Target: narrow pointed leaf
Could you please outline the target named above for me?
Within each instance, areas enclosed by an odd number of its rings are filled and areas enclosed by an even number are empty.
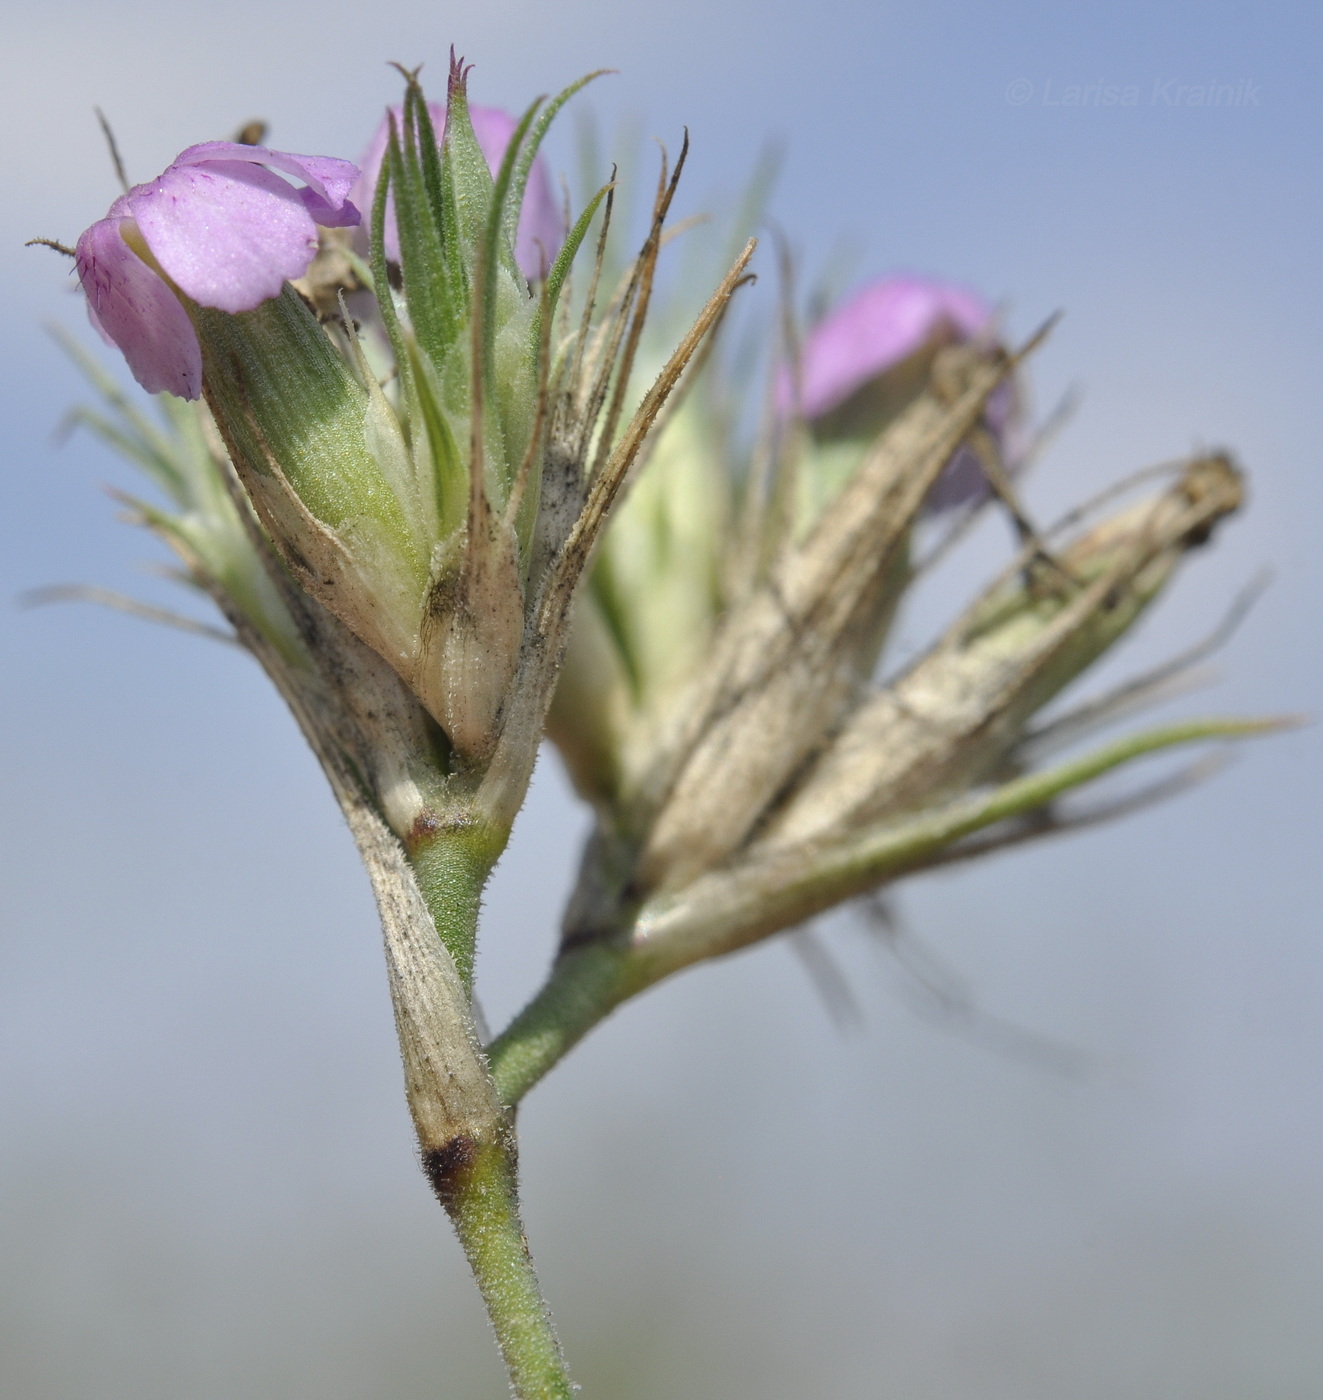
[[[442,243],[425,190],[418,153],[416,128],[406,121],[403,139],[393,129],[388,146],[387,163],[395,189],[395,210],[404,290],[413,329],[420,345],[435,365],[441,366],[454,337],[442,268]]]
[[[566,88],[548,103],[530,127],[527,138],[519,149],[513,175],[511,198],[506,208],[506,240],[513,246],[527,186],[538,151],[551,124],[566,102],[593,80],[612,71],[603,69],[588,74]],[[516,146],[518,133],[511,146]]]
[[[531,342],[534,347],[541,345],[544,315],[549,322],[555,312],[559,297],[573,262],[603,200],[614,187],[610,183],[600,189],[577,220],[551,268],[547,278],[547,294],[534,322]]]
[[[441,404],[441,400],[428,367],[419,362],[415,352],[413,362],[417,400],[430,450],[436,483],[438,528],[438,539],[447,540],[463,526],[468,508],[469,488],[468,472]]]
[[[478,144],[470,119],[464,77],[456,71],[452,73],[442,157],[443,182],[450,188],[442,192],[453,208],[457,235],[466,265],[471,268],[477,263],[483,243],[494,192],[494,182],[486,158]]]
[[[390,283],[385,246],[385,225],[388,194],[391,183],[391,162],[388,155],[383,162],[371,213],[370,238],[370,260],[376,298],[398,371],[406,402],[412,395],[412,370]]]
[[[443,172],[441,151],[429,108],[421,89],[414,82],[405,101],[411,102],[424,188],[442,245],[440,273],[444,290],[441,294],[447,333],[452,340],[460,333],[468,300],[463,260],[457,239],[448,228],[453,221],[447,219],[446,183]]]
[[[494,294],[496,267],[501,265],[513,276],[523,279],[515,259],[514,232],[518,225],[522,192],[514,187],[513,179],[517,160],[528,131],[544,98],[538,98],[529,107],[521,118],[508,143],[494,181],[492,201],[485,238],[488,289],[484,287],[484,308],[490,316],[492,308],[488,305]]]

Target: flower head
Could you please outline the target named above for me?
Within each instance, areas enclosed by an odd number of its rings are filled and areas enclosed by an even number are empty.
[[[525,192],[515,241],[516,259],[522,272],[529,278],[541,277],[553,261],[564,236],[563,219],[556,202],[545,163],[539,156],[533,163]],[[518,124],[514,116],[500,108],[471,105],[467,108],[475,139],[493,175],[497,173]],[[398,132],[404,129],[404,110],[402,105],[391,108],[383,119],[362,158],[360,175],[349,197],[361,209],[370,209],[387,151],[392,119]],[[399,262],[400,252],[393,193],[388,198],[385,238],[386,255],[393,262]],[[447,114],[445,103],[426,104],[438,145],[444,141]]]
[[[202,357],[197,335],[180,293],[197,305],[234,313],[249,310],[279,294],[284,283],[304,274],[318,249],[317,225],[339,227],[358,224],[360,212],[347,197],[358,172],[350,162],[328,157],[303,156],[228,142],[209,142],[187,148],[155,181],[135,186],[114,202],[107,215],[84,232],[77,243],[77,267],[94,326],[123,352],[137,381],[150,392],[168,391],[185,398],[197,398],[201,391]],[[299,177],[305,185],[297,189],[272,171]]]
[[[238,478],[290,575],[361,643],[389,666],[427,712],[439,758],[466,782],[466,811],[507,831],[532,769],[564,645],[575,586],[630,469],[691,358],[721,318],[754,249],[748,245],[628,417],[626,397],[680,161],[660,186],[648,235],[624,290],[581,323],[590,351],[564,355],[556,313],[569,268],[614,187],[605,184],[553,247],[536,242],[541,285],[534,296],[518,259],[517,224],[536,182],[538,148],[553,118],[588,78],[531,107],[519,123],[489,111],[471,119],[463,62],[453,60],[441,142],[435,136],[439,113],[410,74],[398,122],[387,121],[381,152],[325,193],[315,185],[305,199],[322,223],[371,194],[364,292],[375,298],[377,315],[326,317],[287,280],[309,268],[316,231],[308,224],[301,248],[263,245],[269,284],[244,288],[245,299],[199,301],[136,218],[141,191],[94,233],[98,240],[118,239],[139,258],[131,291],[180,309],[177,341],[200,356],[191,369]],[[396,214],[393,258],[387,234],[391,198]],[[492,134],[505,152],[492,177]],[[174,166],[160,184],[183,182]],[[332,280],[322,292],[353,290]]]

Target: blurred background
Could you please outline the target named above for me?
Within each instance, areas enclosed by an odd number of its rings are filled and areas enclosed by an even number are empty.
[[[75,239],[118,192],[91,108],[112,119],[133,179],[150,179],[184,146],[265,116],[277,148],[356,157],[399,83],[385,60],[424,61],[438,90],[451,41],[475,63],[474,99],[517,108],[595,66],[619,68],[588,101],[605,127],[632,116],[673,148],[692,130],[686,212],[742,180],[769,137],[788,152],[772,208],[809,270],[848,247],[858,277],[903,269],[960,278],[1003,305],[1017,335],[1060,307],[1067,317],[1031,371],[1041,409],[1077,385],[1083,402],[1028,488],[1045,518],[1118,475],[1203,445],[1229,445],[1251,470],[1253,499],[1107,669],[1115,679],[1211,630],[1246,580],[1271,565],[1276,581],[1222,656],[1218,687],[1168,713],[1319,711],[1321,192],[1320,15],[1306,3],[900,4],[890,0],[677,0],[648,8],[594,0],[392,0],[366,7],[335,0],[70,0],[48,7],[3,0],[2,404],[5,508],[0,526],[0,859],[0,1396],[5,1400],[496,1400],[505,1386],[458,1248],[415,1167],[369,890],[319,773],[257,667],[233,651],[87,607],[20,611],[22,589],[82,580],[170,602],[150,540],[118,525],[100,484],[130,485],[128,471],[84,436],[56,443],[55,425],[85,389],[41,327],[53,320],[94,345],[64,261],[23,239]],[[1116,826],[905,885],[896,901],[904,929],[975,1013],[947,1012],[850,913],[822,927],[862,1013],[842,1031],[784,941],[685,975],[617,1015],[533,1094],[521,1116],[528,1230],[570,1356],[587,1397],[884,1397],[888,1400],[1303,1400],[1323,1393],[1323,1057],[1319,733],[1316,728],[1249,746],[1207,787]],[[489,898],[480,979],[490,1019],[502,1023],[542,976],[584,821],[549,755]],[[1007,550],[1006,527],[994,521],[902,622],[901,648],[916,646]],[[553,163],[574,166],[573,122],[552,138]],[[1190,105],[1204,85],[1235,88],[1219,106]]]

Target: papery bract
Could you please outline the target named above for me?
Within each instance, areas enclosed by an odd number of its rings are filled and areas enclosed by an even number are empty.
[[[351,163],[334,158],[298,155],[228,142],[208,142],[188,148],[155,180],[136,186],[115,201],[107,215],[84,232],[77,244],[77,266],[93,324],[123,352],[137,381],[150,392],[169,391],[187,399],[200,396],[203,365],[196,332],[176,290],[198,305],[237,314],[278,295],[285,282],[303,275],[318,250],[317,226],[353,226],[359,222],[359,210],[347,197],[359,171]],[[304,188],[294,188],[267,166],[304,180]]]
[[[515,253],[520,270],[529,278],[540,278],[553,261],[564,236],[563,218],[555,200],[545,164],[540,157],[534,161],[527,184],[516,237]],[[468,112],[475,138],[494,176],[497,172],[518,124],[516,117],[499,108],[469,105]],[[398,132],[403,130],[403,107],[395,106],[384,117],[361,160],[361,174],[349,197],[359,209],[370,209],[388,145],[392,117]],[[392,192],[388,195],[385,241],[387,258],[397,263],[400,255]],[[445,139],[446,105],[428,102],[427,106],[438,144]]]

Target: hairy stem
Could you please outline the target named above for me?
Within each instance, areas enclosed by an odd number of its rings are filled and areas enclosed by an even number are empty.
[[[834,905],[935,862],[965,836],[1044,807],[1060,795],[1146,755],[1194,742],[1245,738],[1281,729],[1283,721],[1204,720],[1177,724],[1125,737],[1082,757],[959,800],[946,807],[865,828],[842,839],[759,859],[756,855],[698,878],[688,887],[622,914],[620,929],[599,941],[563,950],[542,988],[487,1050],[491,1073],[501,1104],[512,1107],[594,1026],[624,1001],[653,984],[698,961],[730,953],[797,924]]]
[[[474,1033],[470,1011],[472,963],[482,892],[503,842],[485,840],[480,828],[462,826],[436,834],[414,852],[411,874],[419,897],[414,907],[417,937],[387,927],[387,953],[410,1106],[417,1131],[424,1170],[454,1226],[484,1300],[517,1400],[570,1400],[572,1386],[528,1250],[519,1210],[516,1144],[512,1120],[499,1101]],[[481,1082],[474,1082],[473,1068],[448,1047],[461,1037],[470,1049]]]
[[[447,784],[435,767],[429,726],[417,703],[387,664],[312,598],[302,593],[275,559],[236,481],[226,480],[250,543],[290,615],[290,629],[300,637],[292,659],[217,583],[210,590],[241,643],[253,653],[285,699],[326,774],[369,876],[378,909],[407,1097],[426,1174],[455,1227],[485,1302],[517,1400],[567,1400],[573,1392],[524,1239],[518,1204],[515,1142],[512,1121],[497,1095],[473,1022],[471,981],[482,891],[509,834],[460,811],[440,812],[434,802]]]
[[[534,1270],[520,1219],[513,1143],[510,1139],[482,1144],[465,1163],[450,1163],[441,1181],[434,1170],[434,1183],[452,1221],[481,1291],[517,1400],[569,1400],[574,1391]]]
[[[632,976],[633,962],[629,948],[618,944],[598,944],[562,953],[542,988],[510,1025],[488,1048],[489,1062],[498,1097],[503,1105],[514,1106],[574,1045],[619,1004],[648,984]]]
[[[451,956],[466,990],[472,995],[477,930],[482,893],[489,876],[506,843],[505,835],[476,824],[431,834],[411,843],[410,863],[435,927]]]

